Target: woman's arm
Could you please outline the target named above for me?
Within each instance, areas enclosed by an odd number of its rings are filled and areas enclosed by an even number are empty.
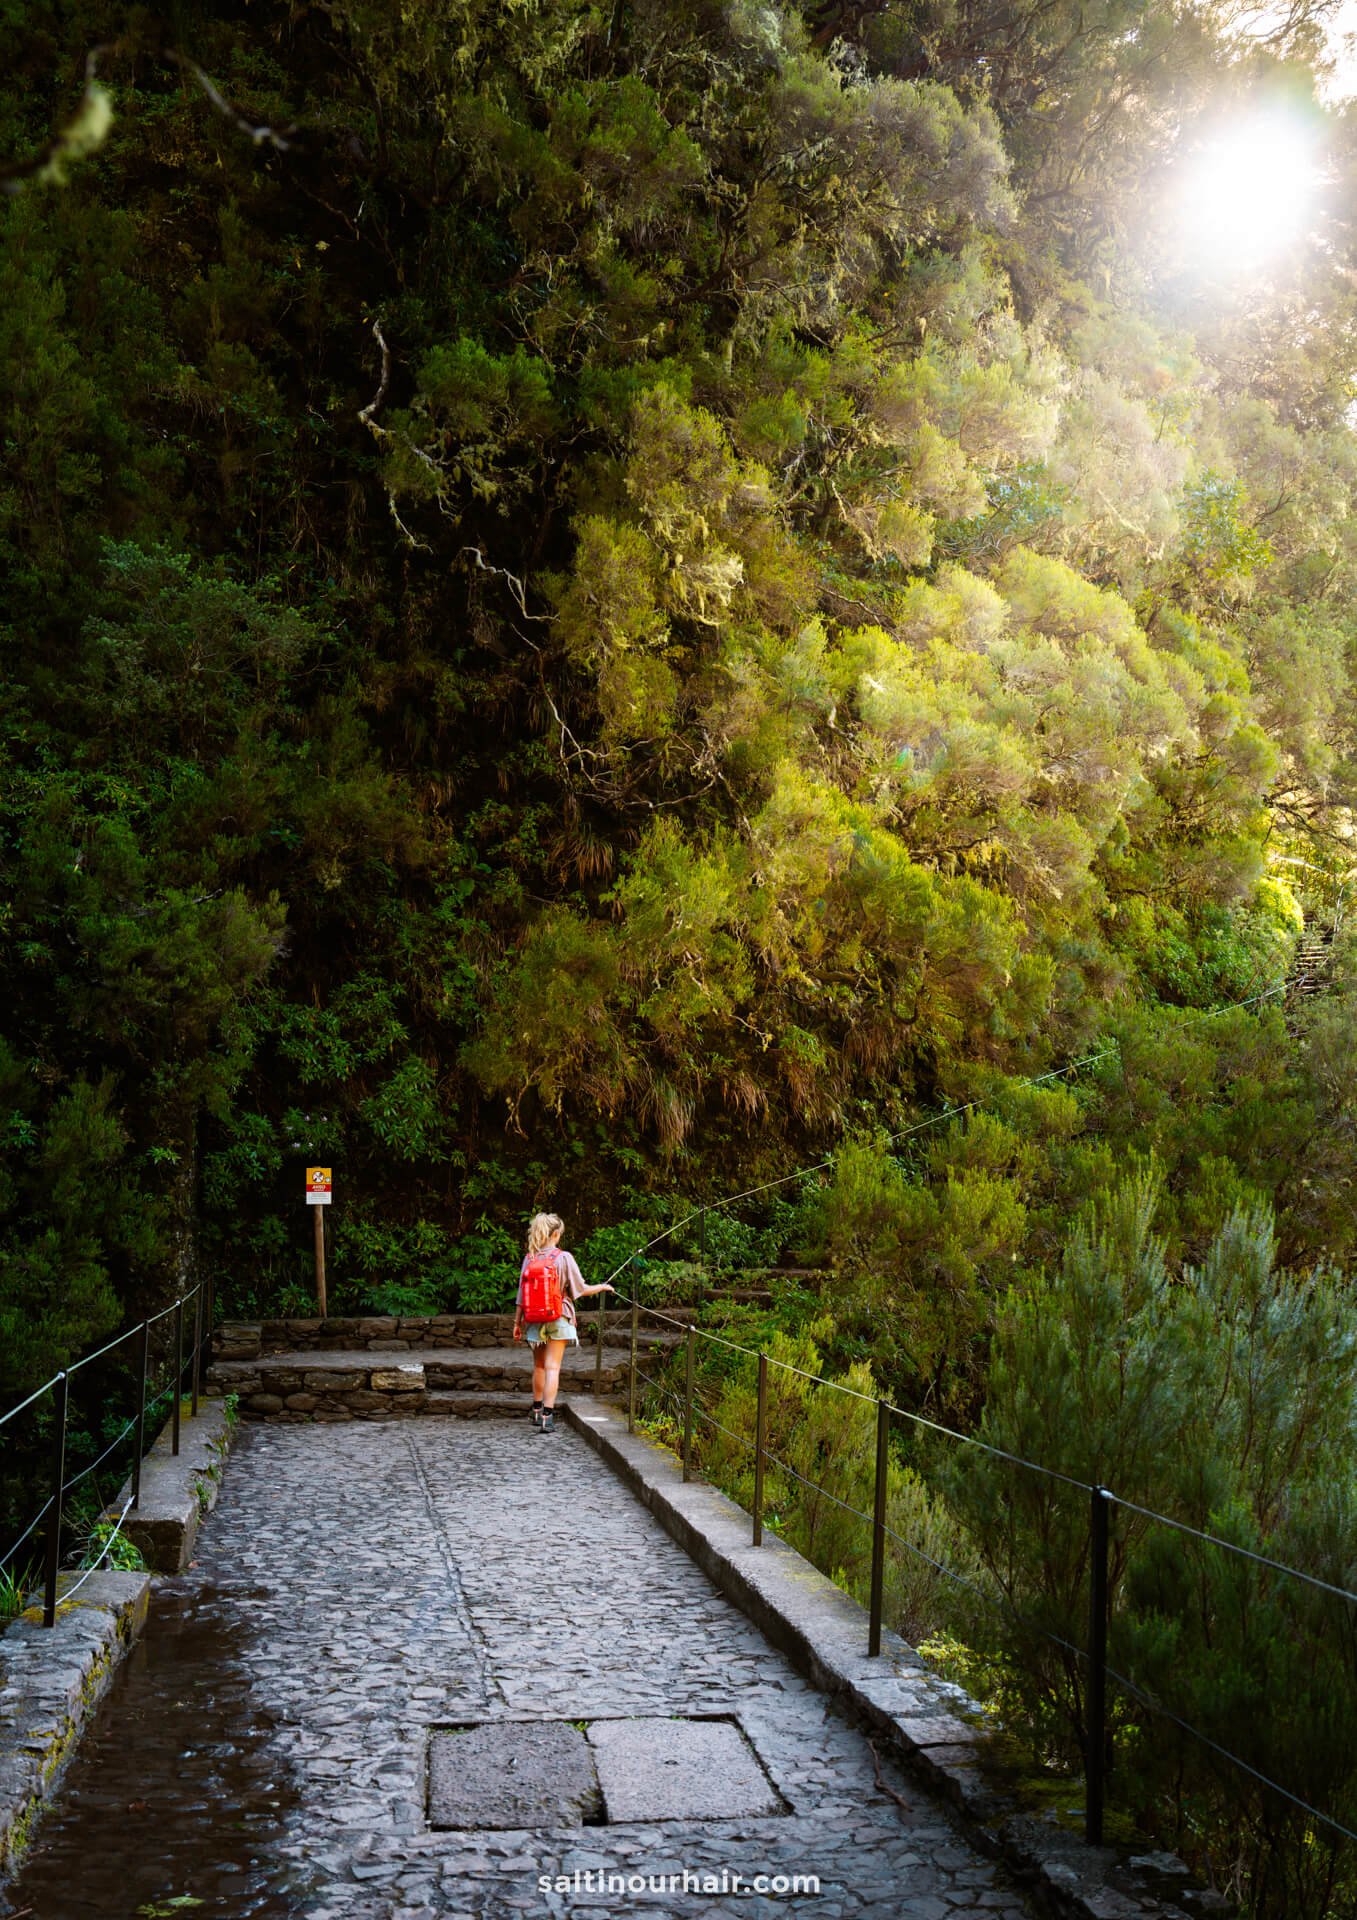
[[[561,1250],[568,1293],[572,1300],[594,1296],[605,1291],[615,1291],[609,1283],[601,1283],[597,1285],[587,1285],[575,1257],[566,1250]]]

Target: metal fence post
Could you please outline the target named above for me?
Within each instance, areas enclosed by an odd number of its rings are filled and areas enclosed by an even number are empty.
[[[767,1355],[760,1351],[758,1360],[755,1455],[755,1484],[754,1491],[752,1544],[757,1547],[762,1543],[767,1412]]]
[[[172,1457],[178,1457],[180,1447],[181,1405],[183,1365],[183,1296],[176,1301],[175,1316],[175,1370],[172,1389]]]
[[[605,1319],[604,1295],[600,1294],[596,1297],[597,1325],[596,1350],[594,1373],[594,1390],[596,1395],[601,1392]]]
[[[871,1657],[881,1653],[888,1470],[889,1412],[886,1402],[877,1400],[877,1422],[868,1652]]]
[[[203,1307],[202,1281],[200,1280],[195,1290],[191,1403],[192,1417],[196,1419],[199,1413],[199,1399],[201,1360]]]
[[[1086,1839],[1095,1846],[1103,1843],[1106,1754],[1106,1667],[1108,1617],[1109,1507],[1112,1496],[1107,1489],[1096,1485],[1091,1490],[1089,1672],[1085,1745],[1086,1818],[1085,1823]]]
[[[686,1375],[684,1415],[683,1460],[683,1478],[686,1483],[691,1477],[691,1464],[695,1363],[695,1328],[690,1323],[687,1332]]]
[[[132,1475],[132,1510],[138,1509],[144,1439],[146,1396],[149,1351],[149,1322],[144,1320],[141,1327],[140,1370],[140,1381],[135,1433],[135,1445]]]
[[[69,1375],[63,1371],[57,1377],[57,1419],[51,1467],[51,1519],[48,1530],[43,1624],[46,1629],[55,1625],[57,1594],[57,1580],[61,1554],[62,1506],[65,1491],[64,1466],[69,1388]]]
[[[707,1255],[707,1209],[703,1206],[699,1219],[699,1252],[700,1262],[705,1266]]]
[[[636,1383],[638,1352],[639,1302],[633,1298],[631,1319],[629,1384],[628,1399],[628,1431],[633,1434],[635,1430],[636,1395]]]

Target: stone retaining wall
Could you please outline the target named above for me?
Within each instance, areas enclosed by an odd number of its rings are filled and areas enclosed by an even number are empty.
[[[406,1317],[342,1317],[277,1320],[248,1323],[226,1323],[214,1331],[212,1349],[214,1359],[246,1360],[277,1353],[363,1350],[373,1352],[404,1352],[419,1348],[507,1346],[511,1342],[512,1312],[497,1314]]]
[[[425,1412],[429,1400],[425,1368],[417,1365],[313,1369],[272,1367],[265,1372],[238,1366],[217,1367],[207,1377],[206,1392],[215,1397],[229,1392],[239,1396],[240,1411],[246,1418],[303,1421],[330,1421],[403,1416]]]
[[[215,1503],[235,1426],[222,1403],[203,1400],[196,1420],[186,1410],[181,1420],[180,1453],[172,1453],[173,1421],[167,1423],[142,1463],[138,1506],[127,1513],[123,1530],[140,1551],[150,1571],[174,1575],[189,1565],[202,1519]],[[110,1518],[124,1507],[131,1494],[130,1475],[110,1512]]]
[[[355,1351],[395,1353],[453,1348],[504,1348],[512,1345],[512,1313],[410,1317],[356,1317],[229,1322],[213,1330],[212,1357],[220,1361],[248,1361],[279,1353]],[[624,1313],[609,1312],[606,1326],[617,1343],[625,1343],[629,1323]],[[664,1339],[663,1329],[641,1327],[640,1342],[649,1345]],[[593,1335],[592,1312],[587,1306],[581,1317],[581,1333],[586,1340]],[[690,1319],[692,1309],[665,1309],[671,1319]]]
[[[330,1364],[279,1365],[267,1354],[254,1361],[217,1362],[206,1379],[205,1392],[215,1399],[229,1393],[237,1396],[240,1412],[246,1419],[288,1423],[397,1418],[465,1411],[449,1404],[450,1396],[482,1395],[496,1401],[505,1394],[520,1397],[526,1408],[531,1376],[523,1349],[501,1364],[459,1364],[452,1355],[443,1360],[393,1359],[382,1366],[365,1365],[362,1351],[327,1358]],[[599,1382],[604,1395],[617,1391],[625,1384],[625,1365],[615,1350],[609,1350]],[[563,1383],[567,1391],[594,1384],[593,1360],[567,1371]]]
[[[15,1872],[43,1806],[52,1796],[88,1722],[120,1662],[145,1622],[151,1580],[148,1574],[101,1569],[90,1574],[68,1573],[59,1575],[57,1617],[52,1629],[43,1628],[41,1606],[32,1607],[0,1634],[0,1877]]]

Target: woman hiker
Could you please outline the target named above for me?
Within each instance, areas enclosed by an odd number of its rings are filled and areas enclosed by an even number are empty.
[[[572,1254],[559,1247],[564,1224],[560,1216],[542,1212],[534,1217],[528,1229],[527,1250],[521,1270],[513,1327],[513,1341],[522,1339],[526,1323],[527,1338],[533,1349],[533,1427],[546,1434],[554,1431],[554,1409],[565,1346],[578,1343],[574,1300],[615,1291],[610,1282],[588,1287]],[[525,1291],[534,1292],[543,1279],[554,1279],[559,1288],[560,1312],[556,1318],[544,1321],[525,1320]],[[530,1286],[529,1266],[535,1269]]]

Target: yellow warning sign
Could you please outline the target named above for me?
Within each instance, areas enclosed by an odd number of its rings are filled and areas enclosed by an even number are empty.
[[[332,1199],[332,1189],[331,1169],[327,1167],[310,1167],[306,1173],[306,1198],[308,1204],[330,1204]]]

